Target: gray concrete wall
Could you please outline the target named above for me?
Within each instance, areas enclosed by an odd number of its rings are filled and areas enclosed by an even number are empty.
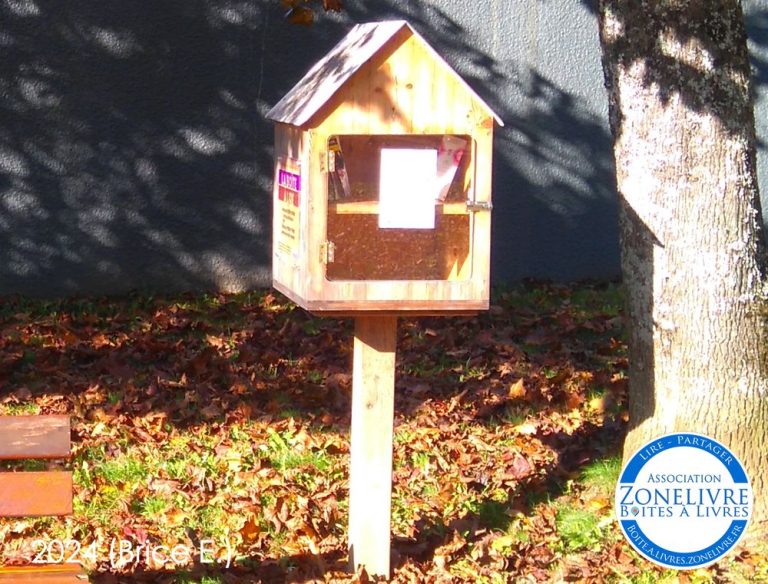
[[[565,280],[618,276],[618,248],[611,154],[595,18],[589,2],[525,0],[423,0],[418,2],[349,0],[343,15],[323,15],[311,29],[287,24],[279,0],[167,0],[151,3],[128,0],[0,0],[0,292],[52,296],[82,293],[119,293],[131,290],[241,289],[269,284],[272,129],[262,116],[354,23],[389,18],[407,18],[502,116],[507,126],[498,132],[495,151],[493,275],[496,284],[533,276]],[[757,49],[763,46],[767,28],[763,0],[749,3]]]
[[[755,102],[755,122],[758,140],[758,177],[761,193],[764,223],[768,226],[768,207],[766,203],[768,199],[768,0],[745,0],[743,4],[749,40],[749,47],[753,71],[753,90]]]

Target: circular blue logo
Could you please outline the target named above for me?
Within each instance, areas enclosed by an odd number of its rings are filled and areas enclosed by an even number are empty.
[[[753,495],[747,475],[742,464],[730,450],[712,438],[697,433],[673,433],[652,440],[639,449],[631,458],[620,475],[615,496],[615,511],[624,535],[635,550],[648,560],[665,567],[676,569],[694,569],[712,564],[730,551],[744,535],[752,513]]]

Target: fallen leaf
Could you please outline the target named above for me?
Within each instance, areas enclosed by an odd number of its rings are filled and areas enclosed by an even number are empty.
[[[521,377],[517,382],[513,383],[510,387],[508,393],[508,397],[511,399],[523,399],[526,395],[526,390],[523,379]]]
[[[326,11],[335,11],[337,12],[343,10],[342,0],[323,0],[323,6]]]
[[[295,6],[285,15],[286,19],[292,24],[308,26],[312,25],[314,21],[314,12],[309,8],[302,6]]]
[[[245,521],[243,526],[240,530],[240,534],[247,543],[252,543],[259,539],[261,532],[261,528],[258,519],[254,513],[250,513]]]
[[[605,402],[604,397],[600,396],[591,399],[588,403],[589,409],[598,413],[603,413],[605,410]]]
[[[537,427],[533,423],[527,422],[518,425],[513,428],[518,434],[527,435],[535,435],[538,431]]]
[[[527,459],[518,453],[514,458],[511,464],[507,466],[503,475],[503,480],[509,480],[511,479],[517,481],[530,475],[533,470],[533,468]]]
[[[611,507],[612,503],[608,498],[604,497],[596,497],[591,499],[587,502],[587,506],[590,510],[599,512]]]

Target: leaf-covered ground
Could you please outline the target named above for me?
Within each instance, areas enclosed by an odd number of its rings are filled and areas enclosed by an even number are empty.
[[[98,582],[246,582],[361,581],[367,576],[345,573],[351,373],[352,321],[312,317],[270,291],[237,295],[134,296],[49,302],[0,298],[0,414],[68,413],[74,429],[75,514],[67,519],[0,520],[0,564],[26,563],[36,552],[49,562],[76,552]],[[626,421],[626,353],[621,316],[621,290],[613,284],[566,286],[534,284],[496,293],[491,311],[474,318],[401,319],[399,327],[392,513],[394,582],[651,582],[768,581],[768,561],[759,550],[743,551],[706,570],[682,573],[659,570],[635,554],[623,539],[612,516],[612,490],[620,468],[620,448]]]

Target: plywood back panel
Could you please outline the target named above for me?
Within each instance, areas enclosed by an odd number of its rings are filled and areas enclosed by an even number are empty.
[[[327,277],[332,280],[440,280],[459,275],[452,269],[456,261],[465,262],[469,241],[468,216],[436,216],[436,230],[378,230],[378,215],[335,215],[331,213],[329,217],[328,236],[335,246],[335,260],[327,266]],[[448,256],[455,257],[449,268]]]

